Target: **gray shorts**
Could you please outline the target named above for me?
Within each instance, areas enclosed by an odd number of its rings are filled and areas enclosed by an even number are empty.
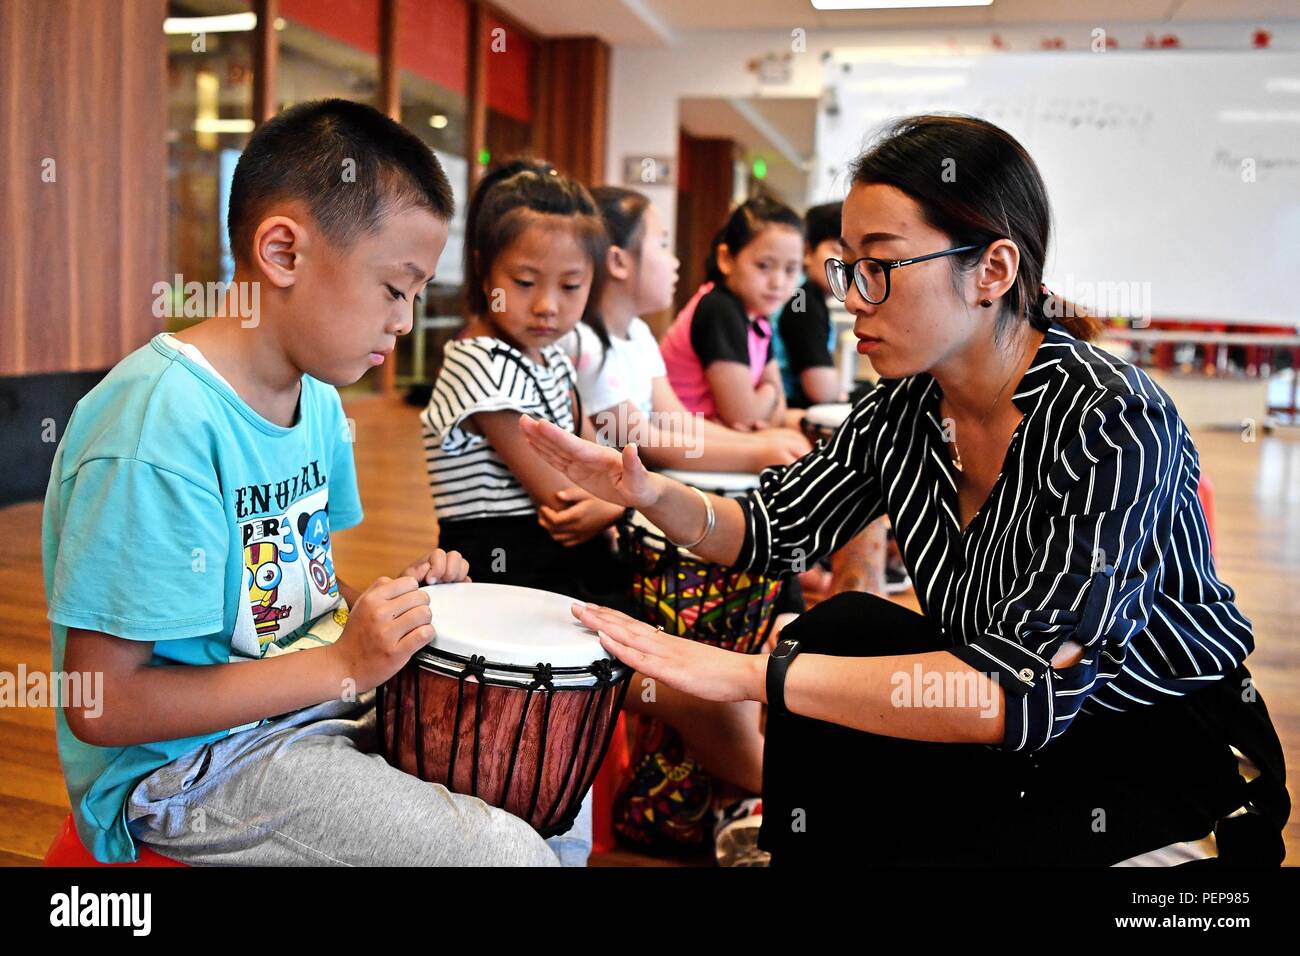
[[[585,865],[590,849],[590,793],[572,830],[546,842],[523,820],[470,796],[456,794],[392,767],[376,750],[374,693],[369,691],[354,702],[332,700],[288,714],[197,748],[146,776],[132,791],[124,812],[133,837],[164,855],[194,865],[389,865],[402,866],[523,865],[528,866]]]

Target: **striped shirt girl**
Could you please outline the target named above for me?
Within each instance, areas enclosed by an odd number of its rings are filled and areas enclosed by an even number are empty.
[[[1203,509],[1198,498],[1199,456],[1171,400],[1144,372],[1071,335],[1057,322],[1047,333],[1012,398],[1023,414],[989,498],[964,531],[960,528],[957,490],[939,409],[941,387],[929,373],[882,381],[858,403],[834,437],[791,466],[769,468],[760,476],[760,488],[743,501],[747,531],[736,566],[763,571],[801,569],[838,548],[878,515],[889,514],[923,611],[953,642],[952,653],[979,671],[995,676],[1006,696],[1004,749],[1037,750],[1065,731],[1077,715],[1130,710],[1191,693],[1233,671],[1253,649],[1252,624],[1236,609],[1233,590],[1217,578]],[[1067,639],[1085,646],[1077,665],[1055,671],[1048,663]]]
[[[541,349],[546,365],[540,365],[500,339],[482,336],[450,341],[445,347],[444,363],[426,409],[420,414],[428,475],[438,521],[534,514],[535,507],[528,493],[483,435],[465,429],[466,419],[479,412],[511,410],[550,420],[567,431],[574,431],[574,413],[570,395],[576,378],[572,364],[559,343]]]

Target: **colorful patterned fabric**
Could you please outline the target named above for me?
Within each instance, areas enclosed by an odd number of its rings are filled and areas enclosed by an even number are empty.
[[[639,618],[667,632],[745,654],[758,651],[771,628],[776,599],[779,595],[782,581],[705,562],[668,545],[658,536],[640,527],[624,526],[619,539],[632,572],[631,599]]]
[[[613,828],[619,838],[642,849],[661,852],[696,852],[711,838],[714,819],[712,808],[714,789],[713,777],[697,763],[676,731],[656,718],[637,717],[637,735],[629,766],[630,774],[623,782],[615,798],[613,810]]]

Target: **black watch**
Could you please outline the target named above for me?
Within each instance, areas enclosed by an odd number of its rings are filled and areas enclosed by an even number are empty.
[[[785,704],[784,689],[787,672],[791,663],[801,649],[799,641],[794,639],[784,639],[779,642],[774,650],[769,656],[766,674],[766,691],[769,716],[788,712]]]

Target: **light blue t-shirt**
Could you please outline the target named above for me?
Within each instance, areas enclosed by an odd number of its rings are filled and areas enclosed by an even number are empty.
[[[56,453],[44,505],[42,555],[55,673],[62,671],[67,630],[75,627],[154,644],[151,665],[197,665],[256,660],[287,647],[316,619],[340,603],[330,541],[331,530],[347,529],[362,520],[349,427],[336,388],[304,375],[295,425],[285,428],[263,419],[215,373],[157,337],[124,359],[77,404]],[[96,858],[107,863],[134,860],[138,851],[125,823],[124,803],[138,781],[188,751],[243,727],[197,737],[122,747],[93,747],[74,736],[56,707],[58,747],[79,836]],[[130,702],[108,701],[103,706],[130,706]]]

